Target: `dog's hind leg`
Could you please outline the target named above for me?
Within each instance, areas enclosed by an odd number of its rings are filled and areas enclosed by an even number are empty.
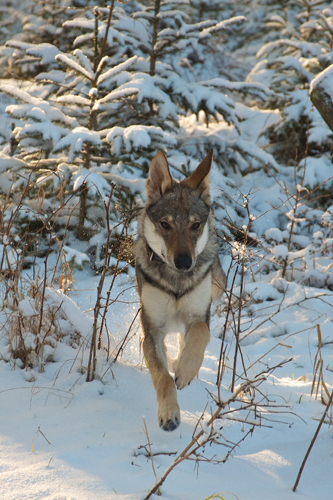
[[[157,336],[152,336],[145,332],[145,338],[143,344],[144,355],[146,359],[153,383],[156,392],[158,405],[158,421],[161,428],[167,431],[171,431],[177,428],[180,423],[180,410],[177,401],[177,395],[174,381],[168,371],[166,357],[163,340]]]
[[[209,328],[206,322],[200,321],[193,324],[190,328],[185,337],[185,344],[179,358],[175,372],[175,381],[178,389],[182,389],[188,385],[198,373],[203,361],[205,350],[210,338]]]

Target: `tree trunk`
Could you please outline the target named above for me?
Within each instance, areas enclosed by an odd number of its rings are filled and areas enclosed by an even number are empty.
[[[333,131],[333,90],[331,82],[333,75],[333,65],[324,71],[317,83],[316,81],[311,85],[310,94],[310,99],[319,112],[322,117],[330,129]]]
[[[156,46],[158,32],[159,18],[157,17],[160,11],[160,0],[155,0],[155,14],[153,26],[152,48],[150,56],[150,75],[153,76],[155,75],[155,70],[157,55],[155,51],[155,44]]]
[[[85,233],[84,230],[84,224],[86,216],[86,198],[87,190],[85,184],[81,185],[80,200],[79,220],[78,233],[78,239],[82,241],[84,238]]]

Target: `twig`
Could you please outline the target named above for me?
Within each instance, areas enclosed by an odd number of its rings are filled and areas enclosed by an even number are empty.
[[[107,23],[105,31],[104,39],[103,40],[102,45],[99,56],[96,62],[96,67],[95,71],[98,71],[97,72],[96,75],[95,80],[96,80],[100,73],[97,69],[101,61],[102,60],[106,45],[108,35],[110,27],[111,21],[115,0],[111,0],[111,4],[109,8]]]
[[[235,282],[236,277],[238,272],[239,263],[237,263],[236,269],[234,273],[232,284],[229,292],[227,292],[228,300],[227,311],[223,331],[221,343],[220,353],[219,360],[217,377],[216,384],[218,388],[218,398],[220,401],[220,390],[223,374],[224,369],[225,347],[225,340],[228,323],[229,315],[232,309],[232,303],[233,293]],[[233,262],[231,262],[230,267],[228,271],[228,276],[230,273],[230,271],[233,265]]]
[[[170,456],[177,455],[177,452],[159,452],[151,453],[151,449],[148,453],[147,449],[147,445],[140,445],[138,448],[138,450],[145,450],[145,453],[137,453],[137,455],[143,455],[147,457],[148,458],[151,456]]]
[[[48,440],[44,434],[40,429],[40,427],[39,425],[37,432],[39,432],[44,438],[47,442],[49,444],[51,444],[49,440]]]
[[[321,329],[319,324],[316,325],[317,330],[318,340],[318,349],[314,361],[314,376],[312,385],[311,390],[311,396],[312,396],[315,388],[317,375],[318,375],[317,387],[315,397],[317,399],[320,384],[325,391],[328,398],[331,397],[325,383],[323,375],[323,360],[321,355],[322,341]]]
[[[232,379],[231,388],[232,393],[234,390],[236,374],[238,352],[240,352],[243,364],[243,369],[246,376],[246,370],[242,355],[240,348],[240,344],[241,322],[243,303],[242,304],[244,286],[245,274],[246,266],[245,268],[246,254],[246,247],[248,239],[248,235],[252,222],[252,220],[249,208],[249,195],[246,195],[244,205],[247,211],[248,218],[248,222],[246,227],[244,231],[243,255],[241,257],[241,272],[240,295],[238,308],[237,327],[235,332],[236,342],[234,358]]]
[[[145,436],[146,434],[149,449],[149,453],[151,460],[152,467],[155,478],[156,482],[157,481],[157,477],[155,469],[153,460],[153,456],[150,442],[147,428],[144,416],[143,415],[144,430]],[[162,494],[158,486],[156,490],[155,490],[157,495],[159,496]]]
[[[122,342],[114,359],[111,363],[115,363],[117,360],[122,350],[130,332],[137,317],[141,309],[142,308],[139,308],[136,313],[134,317]]]
[[[105,206],[106,211],[107,223],[107,237],[103,270],[100,279],[97,289],[97,297],[94,309],[94,318],[90,349],[89,356],[86,379],[87,382],[94,380],[95,371],[96,365],[96,346],[97,338],[98,320],[101,307],[101,296],[105,278],[107,266],[107,264],[110,258],[109,245],[111,234],[110,226],[109,221],[109,209],[115,186],[113,184],[109,195],[108,202]],[[99,343],[101,343],[101,338],[102,330],[100,333]],[[101,347],[99,344],[99,349]]]
[[[308,457],[315,442],[325,418],[329,408],[332,403],[333,397],[333,392],[332,390],[330,397],[323,414],[315,433],[313,437],[309,447],[304,458],[301,466],[295,483],[292,491],[295,493],[299,482],[305,465]]]

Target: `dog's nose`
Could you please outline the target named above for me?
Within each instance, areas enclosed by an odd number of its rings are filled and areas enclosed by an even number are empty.
[[[187,271],[191,268],[192,264],[192,257],[185,253],[181,253],[183,254],[180,254],[174,258],[174,263],[177,270],[182,272]]]

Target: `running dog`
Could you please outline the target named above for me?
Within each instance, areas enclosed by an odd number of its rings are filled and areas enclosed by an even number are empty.
[[[218,258],[216,241],[211,211],[209,174],[212,166],[213,152],[212,149],[191,175],[179,183],[171,177],[166,158],[160,150],[151,162],[146,184],[147,202],[139,221],[138,239],[136,243],[136,277],[141,306],[141,321],[144,334],[143,349],[156,393],[158,405],[158,421],[161,428],[167,431],[175,430],[180,425],[180,410],[178,405],[175,383],[178,389],[182,389],[188,385],[197,374],[203,361],[205,349],[210,339],[209,325],[211,300],[221,296],[225,285],[225,277]],[[169,332],[180,332],[179,354],[174,366],[175,379],[169,374],[164,338]]]

